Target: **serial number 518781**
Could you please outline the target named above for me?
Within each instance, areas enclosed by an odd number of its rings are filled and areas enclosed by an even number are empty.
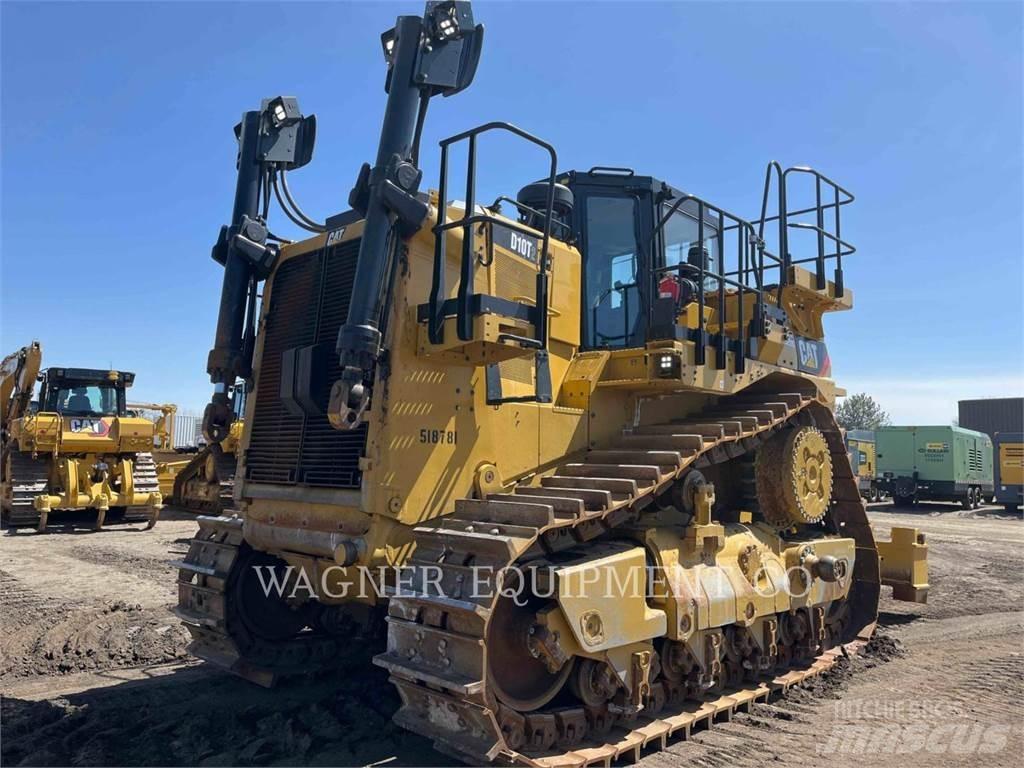
[[[457,431],[451,430],[440,430],[420,429],[419,438],[420,443],[429,444],[449,444],[453,445],[457,443]]]

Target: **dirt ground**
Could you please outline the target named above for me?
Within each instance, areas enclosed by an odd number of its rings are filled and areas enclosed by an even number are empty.
[[[368,663],[373,649],[354,648],[350,659],[332,676],[290,682],[271,690],[261,689],[187,658],[187,634],[168,610],[176,599],[174,561],[182,557],[197,525],[191,515],[167,513],[154,531],[142,532],[137,524],[90,532],[87,519],[61,520],[49,535],[4,531],[0,536],[0,693],[2,697],[2,764],[7,765],[244,765],[442,765],[450,763],[425,741],[393,726],[389,719],[398,702],[382,671]],[[911,511],[875,504],[870,515],[880,534],[893,525],[915,525],[929,536],[932,591],[924,607],[882,600],[879,637],[864,656],[854,658],[811,686],[643,758],[642,766],[804,766],[816,758],[836,766],[898,763],[908,766],[1018,765],[1024,746],[1019,704],[1024,697],[1022,557],[1024,522],[996,508],[967,513],[952,505],[928,504]]]

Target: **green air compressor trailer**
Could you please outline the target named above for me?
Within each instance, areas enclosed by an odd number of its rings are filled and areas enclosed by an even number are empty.
[[[992,441],[986,434],[952,426],[899,426],[876,429],[876,456],[879,488],[889,493],[897,505],[908,506],[920,500],[959,501],[966,509],[977,508],[994,494]]]

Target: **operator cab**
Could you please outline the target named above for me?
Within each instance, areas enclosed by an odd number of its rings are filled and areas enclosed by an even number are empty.
[[[701,228],[698,202],[688,199],[672,211],[673,203],[685,195],[650,176],[639,176],[629,169],[595,168],[585,172],[573,171],[558,177],[557,183],[572,193],[572,236],[583,256],[582,346],[586,349],[626,348],[643,346],[649,339],[662,337],[667,328],[675,325],[675,315],[684,304],[697,300],[698,284],[705,292],[718,291],[718,279],[707,275],[717,266],[719,251],[719,221],[708,211],[703,211],[704,224]],[[556,226],[552,236],[563,238]]]
[[[505,355],[510,345],[534,352],[536,394],[506,398],[501,395],[498,363],[488,363],[488,403],[552,402],[548,356],[551,267],[548,245],[551,237],[575,246],[581,254],[582,274],[580,344],[582,350],[670,348],[682,342],[692,345],[694,366],[706,366],[710,349],[714,369],[744,373],[747,359],[778,361],[781,344],[789,339],[789,312],[798,312],[804,333],[799,370],[820,374],[828,368],[827,352],[821,343],[820,312],[850,307],[843,288],[842,258],[856,250],[840,237],[840,208],[855,199],[848,191],[810,167],[767,164],[760,216],[750,221],[649,176],[640,176],[630,169],[602,167],[559,174],[553,146],[507,123],[490,122],[443,140],[438,197],[448,203],[449,147],[468,141],[466,196],[462,215],[450,221],[446,205],[438,206],[430,300],[416,309],[432,346],[445,344],[445,322],[454,316],[458,342],[476,341],[474,317],[490,313],[528,322],[532,328],[525,334],[499,333],[491,343]],[[503,200],[515,204],[519,221],[501,223],[515,249],[516,235],[531,237],[539,256],[534,295],[508,299],[474,291],[474,237],[481,224],[492,224]],[[490,207],[477,205],[475,142],[480,135],[493,131],[509,132],[545,150],[550,160],[548,177],[521,189],[515,201],[500,195]],[[455,298],[451,298],[445,233],[456,228],[463,231]],[[810,182],[814,205],[797,208],[790,205],[788,186],[797,176]],[[790,231],[816,240],[816,255],[793,258]],[[671,353],[659,359],[658,377],[677,378],[683,357]],[[774,252],[767,247],[765,227],[776,230]],[[825,273],[828,261],[835,263],[832,284]],[[774,197],[777,214],[769,215],[769,200]],[[355,411],[346,404],[340,410],[352,418]]]
[[[77,416],[125,416],[127,412],[125,391],[134,381],[134,373],[94,369],[66,368],[49,368],[40,375],[41,386],[39,400],[43,412]]]

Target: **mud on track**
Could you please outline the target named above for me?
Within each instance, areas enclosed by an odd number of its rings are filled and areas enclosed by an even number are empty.
[[[0,691],[2,695],[2,760],[4,765],[364,765],[395,757],[388,765],[441,765],[451,763],[425,741],[394,727],[389,721],[398,701],[383,672],[369,663],[372,649],[356,647],[334,675],[290,682],[268,692],[183,657],[187,635],[167,610],[175,600],[174,571],[166,562],[180,558],[196,527],[193,517],[169,514],[152,532],[140,533],[123,526],[92,535],[73,523],[48,536],[0,534],[0,624]],[[1018,709],[1024,693],[1021,549],[1024,544],[1024,523],[997,510],[965,513],[953,506],[935,504],[909,511],[874,505],[870,516],[881,533],[891,525],[916,525],[929,534],[932,590],[928,606],[883,601],[880,635],[866,656],[851,659],[803,689],[642,759],[642,766],[806,766],[810,758],[837,766],[899,763],[903,766],[1017,765],[1024,744]],[[907,739],[922,731],[930,738],[916,746]],[[970,728],[979,723],[998,730],[976,734]]]

